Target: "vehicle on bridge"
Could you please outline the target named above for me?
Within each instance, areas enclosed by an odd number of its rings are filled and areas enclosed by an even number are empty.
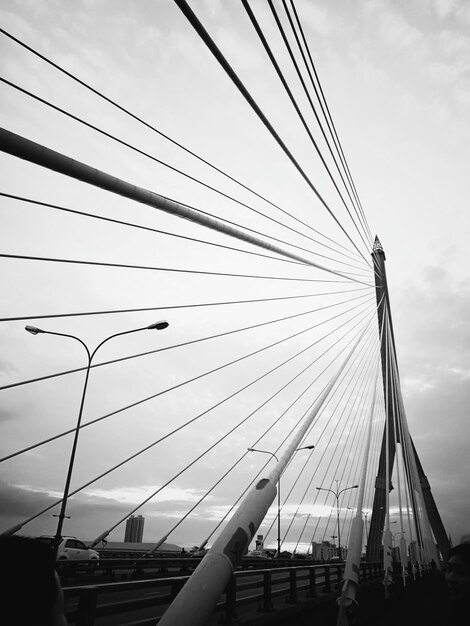
[[[189,551],[189,556],[192,557],[196,558],[200,558],[204,557],[207,553],[209,549],[203,548],[194,547],[194,548]]]
[[[244,556],[247,558],[252,558],[269,559],[273,557],[272,553],[266,550],[251,550]]]
[[[66,536],[62,538],[58,548],[57,557],[58,561],[80,560],[99,561],[99,553],[96,551],[87,547],[84,542],[72,536]],[[37,539],[53,548],[55,539],[55,537],[51,535],[42,535]]]

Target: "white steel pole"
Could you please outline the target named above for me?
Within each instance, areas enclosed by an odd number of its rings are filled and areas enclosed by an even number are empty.
[[[141,187],[137,186],[73,159],[5,129],[0,128],[0,150],[9,154],[92,185],[171,214],[191,221],[206,227],[274,252],[328,272],[354,282],[370,286],[371,284],[349,275],[316,263],[309,258],[295,254],[256,237],[239,228],[205,214],[198,210]]]
[[[385,414],[386,418],[385,441],[385,494],[386,498],[385,503],[386,512],[385,525],[385,529],[383,535],[383,554],[384,584],[385,598],[388,599],[390,595],[390,587],[393,582],[392,559],[392,536],[390,526],[390,455],[389,442],[390,432],[389,421],[390,417],[389,396],[387,392],[385,400]],[[390,356],[389,349],[390,341],[389,326],[388,322],[389,318],[387,316],[385,330],[386,336],[385,355],[386,357],[385,386],[387,390],[389,388],[390,366]]]
[[[333,387],[342,373],[369,326],[367,324],[344,361],[323,391],[276,465],[268,476],[259,480],[250,490],[212,547],[159,621],[159,626],[204,626],[219,598],[227,586],[235,569],[277,495],[276,486],[285,468],[297,449]]]
[[[378,364],[377,367],[373,390],[373,394],[369,416],[368,432],[357,502],[356,505],[356,515],[352,522],[344,575],[344,581],[341,596],[339,602],[339,609],[338,613],[337,626],[348,626],[349,622],[347,614],[348,608],[356,602],[356,594],[359,587],[359,577],[363,538],[363,524],[362,511],[364,496],[371,439],[372,427],[376,398],[376,394],[378,374]],[[366,518],[366,532],[367,530],[367,516]]]

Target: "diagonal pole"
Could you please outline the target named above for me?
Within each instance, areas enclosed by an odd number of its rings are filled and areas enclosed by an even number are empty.
[[[369,322],[357,339],[344,361],[323,391],[300,427],[291,440],[275,467],[268,476],[260,479],[251,489],[210,550],[205,556],[188,581],[159,621],[159,626],[204,626],[215,607],[218,600],[228,585],[234,571],[276,497],[278,484],[283,472],[307,433],[314,420],[369,327]]]

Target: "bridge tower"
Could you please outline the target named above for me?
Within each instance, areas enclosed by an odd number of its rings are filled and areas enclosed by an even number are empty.
[[[376,236],[372,253],[375,274],[376,296],[378,311],[379,335],[381,339],[381,351],[382,373],[385,404],[387,411],[376,482],[367,549],[367,561],[379,561],[386,513],[385,507],[387,485],[391,485],[391,480],[396,448],[396,443],[400,442],[399,429],[394,426],[394,419],[403,412],[393,387],[399,384],[398,372],[395,378],[386,375],[387,365],[387,351],[392,352],[393,359],[396,363],[396,350],[385,266],[385,253],[378,238]],[[428,480],[425,475],[413,442],[411,442],[427,514],[435,540],[443,557],[446,558],[451,546],[434,500]],[[387,481],[386,472],[386,450],[388,438],[389,468],[389,476]],[[385,319],[390,332],[388,346],[386,348],[386,334],[383,330]],[[411,502],[416,511],[416,496],[413,489],[409,489]],[[417,525],[416,530],[419,543],[421,543],[420,531]]]

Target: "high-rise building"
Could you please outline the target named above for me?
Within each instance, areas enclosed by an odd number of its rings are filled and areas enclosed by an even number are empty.
[[[131,515],[126,522],[125,534],[124,541],[127,542],[137,543],[141,543],[143,538],[144,521],[144,517],[140,515],[136,516]]]
[[[335,546],[328,541],[322,541],[321,543],[313,542],[311,544],[312,552],[312,556],[314,560],[321,561],[330,561],[335,554],[336,550]]]

